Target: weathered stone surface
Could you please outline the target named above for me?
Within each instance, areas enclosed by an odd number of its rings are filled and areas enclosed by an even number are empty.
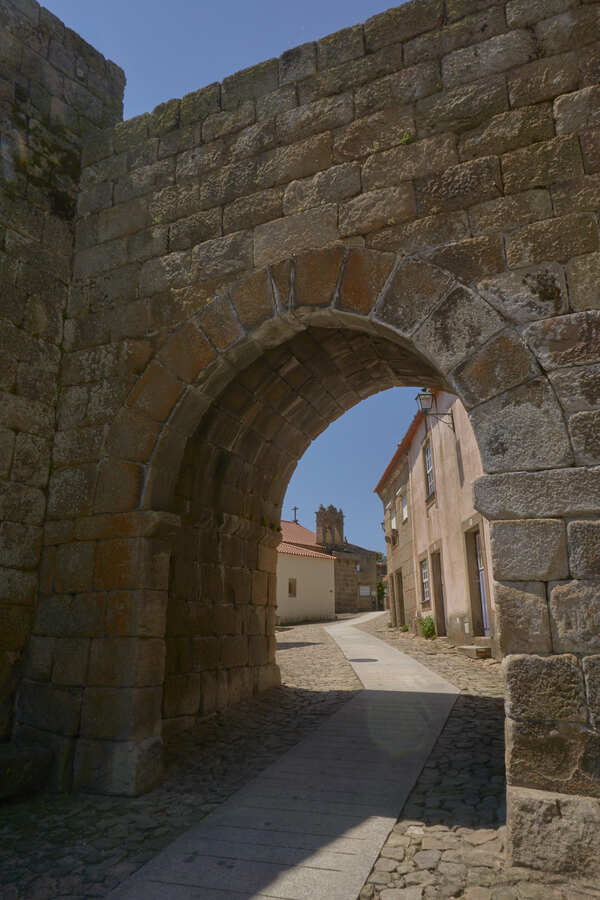
[[[283,197],[283,213],[287,215],[304,212],[308,208],[346,200],[360,193],[361,189],[361,178],[360,167],[358,163],[347,163],[332,167],[309,178],[291,182],[285,190]],[[270,218],[279,218],[280,214]]]
[[[600,362],[600,312],[590,311],[545,320],[529,325],[526,334],[526,339],[546,371],[570,365],[582,365]]]
[[[600,460],[600,410],[578,412],[569,418],[568,426],[572,441],[575,457],[577,464],[598,464]]]
[[[442,61],[442,75],[445,86],[450,88],[468,83],[476,79],[488,77],[516,66],[525,64],[536,57],[535,41],[530,33],[524,30],[514,30],[509,33],[495,36],[486,41],[471,47],[465,47],[447,55]]]
[[[485,125],[475,131],[462,136],[459,144],[460,158],[465,160],[480,156],[499,155],[538,141],[543,141],[554,137],[554,125],[551,108],[548,104],[512,110],[495,116]]]
[[[210,240],[197,245],[191,251],[191,276],[193,281],[221,282],[225,279],[232,280],[252,267],[252,237],[250,232],[242,231]]]
[[[573,0],[534,0],[534,2],[524,2],[524,0],[509,0],[506,10],[507,22],[509,26],[517,28],[527,26],[535,23],[541,19],[549,18],[577,5]]]
[[[221,88],[221,102],[223,110],[234,109],[244,102],[276,89],[278,85],[278,64],[276,59],[271,59],[240,71],[224,79]]]
[[[583,674],[576,657],[571,655],[538,656],[537,655],[510,655],[504,662],[504,676],[507,689],[507,715],[515,719],[526,719],[579,722],[586,723],[588,718]]]
[[[92,496],[95,480],[95,467],[90,464],[80,466],[55,470],[50,478],[48,505],[48,515],[53,518],[61,518],[68,515],[85,515],[91,511]]]
[[[508,109],[505,84],[503,79],[497,76],[472,84],[453,88],[440,94],[418,100],[416,106],[416,119],[418,134],[423,137],[451,130],[458,133],[474,128],[491,117]]]
[[[162,688],[151,687],[143,688],[88,687],[84,693],[81,714],[81,733],[83,737],[94,739],[111,739],[119,741],[155,737],[160,716]]]
[[[498,161],[495,157],[486,157],[446,168],[441,174],[418,180],[416,184],[417,203],[421,215],[428,215],[468,207],[498,197],[501,192],[501,182]]]
[[[395,250],[409,254],[419,253],[423,251],[461,240],[470,234],[467,216],[466,212],[459,212],[419,218],[414,221],[382,230],[367,237],[367,244],[377,250]]]
[[[570,466],[572,462],[572,452],[554,393],[544,377],[515,388],[474,408],[470,416],[481,454],[484,471],[496,472]]]
[[[453,284],[453,280],[449,274],[425,262],[415,259],[405,261],[400,265],[388,290],[377,306],[376,317],[389,324],[406,336],[413,333],[419,322],[429,314],[449,291]]]
[[[332,204],[258,226],[254,233],[254,264],[260,266],[274,262],[288,256],[324,246],[336,240],[338,236],[337,219],[337,208]]]
[[[589,173],[595,173],[600,171],[600,165],[598,149],[600,145],[600,129],[595,129],[585,132],[581,136],[581,142],[585,171]]]
[[[415,143],[406,142],[386,152],[374,153],[366,161],[362,170],[363,185],[366,190],[397,184],[444,170],[451,162],[458,162],[455,138],[450,134],[419,141]]]
[[[142,640],[126,637],[109,637],[92,640],[89,655],[88,684],[105,687],[145,687],[155,685],[162,685],[164,678],[164,668],[165,646],[162,640]]]
[[[435,309],[430,316],[414,333],[413,340],[416,347],[432,360],[440,371],[447,373],[466,358],[475,352],[482,344],[503,327],[503,322],[496,312],[476,295],[462,287],[458,287],[449,294]],[[449,340],[449,322],[453,323],[453,340]]]
[[[569,549],[569,565],[571,575],[576,578],[583,578],[600,576],[600,521],[570,521],[567,529]]]
[[[502,654],[520,653],[547,654],[552,653],[552,646],[545,584],[541,582],[505,582],[494,583],[494,602],[497,637]]]
[[[441,23],[443,14],[443,4],[438,0],[426,0],[420,3],[412,3],[383,12],[367,20],[365,24],[365,41],[367,50],[372,51],[386,45],[405,40],[437,26]]]
[[[488,342],[484,347],[468,360],[457,367],[449,377],[450,382],[456,389],[467,409],[525,381],[539,374],[539,368],[533,356],[523,343],[518,334],[511,330],[505,330]]]
[[[536,60],[508,74],[508,87],[511,106],[518,107],[547,101],[573,90],[578,86],[579,78],[576,54],[566,54],[566,55]]]
[[[568,266],[567,273],[571,305],[575,310],[600,309],[600,253],[594,253],[573,259]]]
[[[556,182],[574,179],[583,175],[583,163],[578,141],[572,137],[559,137],[548,141],[544,141],[502,155],[502,170],[504,185],[507,194],[546,186]]]
[[[519,787],[509,786],[508,791],[508,849],[514,865],[531,867],[544,870],[551,866],[566,872],[585,872],[589,878],[599,875],[597,834],[600,821],[600,800],[596,798],[551,793]],[[577,840],[573,842],[572,833],[578,834]]]
[[[397,144],[405,144],[414,139],[414,125],[412,117],[409,111],[395,108],[390,108],[356,120],[337,132],[334,138],[333,150],[335,158],[342,161],[357,159],[379,151],[387,150]]]
[[[600,86],[591,86],[575,92],[558,97],[554,104],[554,114],[557,134],[562,134],[600,126]]]
[[[347,125],[353,118],[353,103],[351,94],[343,94],[332,98],[325,98],[310,104],[304,105],[280,114],[277,118],[277,134],[282,143],[291,143],[311,135],[317,134]]]
[[[243,328],[252,328],[259,324],[265,319],[271,317],[274,311],[274,304],[270,280],[268,274],[265,270],[259,270],[244,281],[243,289],[233,286],[230,292],[230,297]]]
[[[566,577],[568,573],[566,531],[564,523],[558,520],[540,519],[530,520],[496,521],[490,527],[492,558],[496,577],[502,580],[519,581],[545,581]]]
[[[368,252],[360,250],[352,250],[345,264],[340,287],[339,304],[341,308],[360,313],[367,314],[371,311],[391,272],[395,263],[395,257],[391,254],[383,254],[374,261]]]
[[[217,139],[233,133],[251,124],[255,121],[255,106],[253,101],[249,100],[240,104],[235,110],[229,111],[218,112],[208,115],[204,120],[202,124],[202,137],[204,142],[208,143]]]
[[[591,216],[584,214],[574,214],[528,225],[507,238],[506,256],[510,268],[517,268],[550,260],[565,261],[572,257],[596,251],[598,247],[598,232],[596,223]]]
[[[294,284],[294,295],[296,307],[314,306],[327,306],[332,302],[337,286],[340,270],[344,256],[343,248],[326,249],[314,254],[301,255],[296,262]]]
[[[590,365],[588,366],[578,366],[557,370],[551,373],[550,379],[565,413],[568,415],[585,410],[596,409],[600,406],[600,365]]]
[[[535,29],[538,44],[544,56],[549,56],[569,50],[578,49],[588,43],[599,40],[600,34],[600,16],[595,6],[586,6],[578,9],[570,10],[551,18],[547,18],[537,23]]]
[[[582,793],[598,796],[599,790],[597,768],[597,737],[587,726],[577,722],[506,718],[506,731],[507,759],[510,785],[529,785],[544,790],[577,794]]]
[[[385,109],[396,103],[401,107],[433,94],[442,88],[438,66],[431,61],[395,71],[399,66],[380,66],[384,71],[392,73],[363,85],[364,78],[360,79],[362,86],[355,91],[355,105],[356,115],[361,117],[378,110]],[[381,51],[379,55],[383,57],[382,62],[394,52],[396,47],[392,46]],[[374,57],[365,57],[367,61]]]
[[[361,26],[355,25],[341,30],[325,37],[317,42],[317,64],[319,70],[337,66],[346,61],[360,57],[364,54],[364,46],[363,35]]]
[[[312,175],[317,172],[328,168],[331,162],[331,136],[326,133],[292,145],[275,149],[266,153],[260,158],[256,175],[256,183],[258,188],[269,188],[279,184],[286,184],[290,181]]]
[[[283,53],[279,60],[279,84],[283,85],[300,80],[312,74],[316,71],[316,44],[309,42],[298,46]]]
[[[281,217],[282,213],[283,189],[279,188],[273,188],[240,198],[225,206],[223,213],[223,234],[240,231],[246,228],[250,228]]]
[[[449,24],[437,31],[430,31],[411,40],[405,45],[405,58],[407,63],[411,64],[426,59],[444,56],[452,51],[478,42],[495,34],[505,31],[505,21],[500,8],[496,7],[489,10],[484,9],[466,17],[461,22]]]
[[[464,284],[473,284],[483,277],[491,275],[504,269],[505,265],[502,239],[500,235],[492,235],[473,238],[451,243],[427,252],[427,259],[452,273]]]
[[[568,307],[568,297],[562,267],[557,264],[548,263],[543,265],[520,270],[516,272],[505,272],[499,275],[479,281],[476,286],[479,293],[502,314],[516,323],[523,323],[551,317],[567,311]]]
[[[560,516],[564,515],[593,514],[600,502],[600,468],[558,468],[547,472],[515,472],[508,474],[483,476],[474,482],[474,506],[489,519],[506,519]]]
[[[15,741],[0,744],[0,799],[4,800],[10,797],[33,792],[41,789],[46,781],[52,761],[52,752],[49,748],[36,744]]]
[[[414,218],[416,213],[413,185],[407,184],[394,187],[370,191],[362,194],[346,203],[340,208],[339,219],[339,232],[341,237],[346,237],[357,234],[362,234]]]
[[[593,727],[597,728],[600,723],[600,656],[589,656],[583,658],[582,664],[585,680],[587,699],[589,706],[590,720]]]
[[[78,741],[74,760],[73,787],[78,790],[129,796],[134,796],[149,791],[159,780],[162,769],[162,744],[159,738],[152,737],[141,741],[127,741],[113,742],[97,741],[82,739]]]
[[[600,583],[596,580],[575,580],[554,586],[551,590],[549,600],[549,610],[554,652],[565,653],[597,653],[600,649]]]

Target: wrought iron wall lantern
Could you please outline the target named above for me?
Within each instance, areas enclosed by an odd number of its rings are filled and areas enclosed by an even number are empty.
[[[433,393],[426,388],[416,395],[416,398],[419,408],[425,417],[434,417],[439,419],[445,424],[455,433],[453,414],[451,410],[445,413],[438,413],[433,411],[435,401],[435,397]]]

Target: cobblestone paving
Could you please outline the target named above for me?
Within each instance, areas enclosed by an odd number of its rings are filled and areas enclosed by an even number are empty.
[[[319,625],[306,625],[280,630],[278,637],[283,686],[202,722],[193,731],[171,740],[166,749],[167,775],[159,787],[145,796],[130,799],[77,795],[44,795],[3,804],[0,814],[0,900],[45,900],[102,897],[190,826],[195,823],[310,732],[358,691],[362,686],[335,643]]]
[[[464,657],[445,639],[430,641],[389,627],[386,614],[358,627],[384,640],[449,680],[462,690],[435,747],[361,893],[361,900],[430,900],[455,897],[467,900],[574,900],[585,897],[600,897],[598,886],[568,881],[555,876],[508,866],[504,862],[505,818],[504,734],[503,689],[499,664],[492,660],[473,660]]]
[[[360,689],[360,682],[329,635],[318,624],[279,629],[278,656],[284,686],[200,723],[195,730],[170,741],[166,749],[167,773],[162,785],[145,796],[131,799],[88,796],[43,795],[2,805],[0,816],[0,900],[42,900],[101,897],[316,727]],[[361,626],[446,677],[463,691],[433,752],[360,896],[365,900],[423,900],[458,897],[468,900],[566,900],[600,896],[600,890],[503,865],[504,795],[502,686],[498,664],[464,659],[442,639],[430,642],[387,628],[387,614]]]

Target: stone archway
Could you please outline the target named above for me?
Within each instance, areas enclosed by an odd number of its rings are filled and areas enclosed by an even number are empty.
[[[184,728],[205,706],[222,705],[279,682],[274,660],[274,555],[281,502],[294,465],[312,438],[344,410],[368,394],[394,384],[429,384],[454,390],[468,407],[487,474],[475,485],[478,508],[490,517],[501,645],[506,654],[509,801],[515,859],[527,860],[523,821],[541,828],[543,840],[563,840],[565,823],[550,813],[565,808],[595,816],[595,733],[587,712],[584,673],[593,687],[595,657],[579,658],[593,651],[595,638],[577,628],[578,617],[594,609],[590,586],[568,577],[589,574],[593,522],[567,520],[594,512],[595,471],[577,465],[558,394],[547,373],[571,329],[594,328],[593,314],[550,317],[521,330],[496,295],[494,305],[443,269],[414,257],[334,247],[301,255],[237,281],[161,340],[106,434],[89,511],[77,517],[71,539],[55,550],[53,583],[40,601],[32,648],[52,643],[55,668],[66,628],[80,627],[87,637],[69,637],[73,660],[79,643],[90,645],[88,670],[77,693],[45,680],[41,673],[22,685],[17,713],[19,734],[54,731],[63,784],[72,771],[76,788],[129,793],[146,790],[160,774],[161,723]],[[185,638],[189,663],[174,662],[165,678],[165,653],[177,659],[179,638]],[[568,341],[568,355],[589,353],[590,343]],[[57,593],[61,586],[80,592],[67,605]],[[588,486],[586,493],[569,490],[575,479]],[[68,735],[69,721],[77,722],[77,732]]]
[[[316,42],[309,43],[127,122],[120,121],[123,73],[32,3],[6,11],[7,73],[16,101],[9,111],[1,277],[4,287],[0,333],[9,363],[0,396],[2,622],[0,728],[53,745],[56,783],[130,794],[145,790],[160,770],[167,599],[185,533],[205,522],[220,539],[206,554],[246,554],[257,608],[268,609],[278,505],[288,472],[273,449],[259,447],[252,416],[270,409],[284,422],[288,466],[312,434],[361,394],[390,383],[444,384],[460,396],[470,413],[486,474],[475,486],[476,505],[492,522],[496,606],[506,667],[509,750],[509,816],[514,861],[598,871],[593,841],[599,815],[598,722],[600,453],[598,268],[598,3],[535,5],[416,0]],[[293,375],[306,367],[307,339],[324,348],[329,333],[346,343],[356,339],[371,361],[367,380],[358,383],[316,414]],[[274,682],[265,614],[264,634],[257,634],[251,688]],[[214,589],[234,609],[246,589],[240,574]],[[183,487],[189,457],[211,470],[206,485]],[[261,499],[248,511],[234,474]],[[318,380],[323,385],[338,352],[330,345]],[[227,677],[232,696],[249,688],[244,676]],[[278,475],[261,481],[257,453]],[[199,520],[186,520],[185,503],[196,497]],[[55,110],[67,112],[73,130],[56,127]],[[279,385],[269,396],[260,372]],[[85,88],[76,73],[91,73]]]

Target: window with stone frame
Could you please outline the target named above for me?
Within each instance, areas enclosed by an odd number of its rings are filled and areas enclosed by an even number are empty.
[[[296,578],[288,578],[288,597],[296,597]]]
[[[423,448],[423,457],[425,476],[426,500],[428,500],[435,495],[435,479],[433,465],[433,458],[430,440],[427,440]]]
[[[426,558],[420,561],[421,591],[421,600],[422,606],[429,606],[431,603],[430,587],[428,563]]]

